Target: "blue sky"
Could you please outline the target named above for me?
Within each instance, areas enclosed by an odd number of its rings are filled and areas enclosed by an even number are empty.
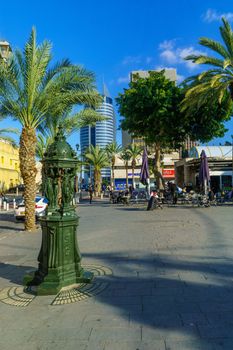
[[[37,28],[38,42],[48,38],[53,44],[53,50],[54,62],[67,56],[73,63],[78,63],[95,72],[98,87],[101,91],[103,78],[113,98],[128,85],[130,71],[141,69],[156,69],[161,67],[176,68],[179,80],[198,72],[200,68],[182,60],[186,55],[197,52],[208,52],[198,44],[198,38],[202,36],[219,39],[219,31],[220,19],[223,14],[233,23],[233,15],[232,0],[195,0],[166,0],[162,1],[150,0],[101,0],[83,1],[67,0],[61,3],[53,0],[47,1],[42,0],[35,2],[10,0],[1,3],[0,20],[0,38],[9,41],[13,47],[22,48],[29,35],[33,25]],[[233,130],[233,122],[227,124],[230,130],[223,139],[230,141]],[[121,132],[117,131],[117,142],[121,143]],[[73,136],[71,144],[77,143]],[[0,125],[9,125],[9,120]],[[214,140],[215,145],[223,140]]]

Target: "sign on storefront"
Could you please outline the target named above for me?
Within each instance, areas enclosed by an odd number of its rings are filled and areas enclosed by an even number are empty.
[[[162,169],[162,174],[164,178],[174,178],[175,176],[175,170],[173,169]]]

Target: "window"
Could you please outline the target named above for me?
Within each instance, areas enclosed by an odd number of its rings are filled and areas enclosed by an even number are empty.
[[[11,167],[13,162],[11,158],[10,160],[10,166],[11,164]]]
[[[18,168],[18,164],[16,162],[15,164],[15,170],[19,169]]]
[[[5,157],[1,156],[1,163],[4,164],[4,158]]]
[[[232,176],[230,175],[222,175],[222,190],[226,190],[226,191],[231,189],[232,185]]]
[[[95,127],[92,127],[91,130],[91,144],[95,147],[96,146],[96,142],[95,137],[96,136],[95,133]]]

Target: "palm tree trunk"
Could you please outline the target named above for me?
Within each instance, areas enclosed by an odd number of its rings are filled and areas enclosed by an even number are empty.
[[[99,195],[101,191],[101,172],[97,170],[94,170],[94,184],[95,182],[94,186],[95,196],[99,196]]]
[[[128,162],[126,162],[126,188],[128,189],[129,188],[128,181]]]
[[[98,172],[95,168],[94,171],[94,193],[96,197],[98,194],[98,173],[97,175]]]
[[[155,160],[154,175],[156,179],[156,183],[159,190],[163,189],[161,188],[164,187],[165,187],[165,183],[163,177],[162,178],[161,167],[161,151],[160,144],[156,143],[158,144],[155,144]]]
[[[114,164],[112,164],[112,186],[111,184],[113,191],[115,188],[115,182],[114,169]]]
[[[31,231],[35,229],[36,225],[35,224],[35,207],[36,185],[36,172],[37,174],[35,157],[36,149],[36,141],[37,143],[36,134],[34,128],[24,127],[21,134],[20,139],[20,147],[19,151],[20,167],[21,175],[23,179],[25,189],[24,190],[25,212],[25,230]]]
[[[134,166],[132,166],[132,184],[133,188],[135,188],[134,179]]]

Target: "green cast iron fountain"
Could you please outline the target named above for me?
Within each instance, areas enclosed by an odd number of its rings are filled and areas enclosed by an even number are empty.
[[[80,283],[90,283],[93,277],[92,272],[84,271],[81,265],[81,257],[76,236],[76,231],[79,219],[77,215],[73,204],[74,192],[74,181],[78,160],[75,153],[66,141],[60,126],[54,141],[49,147],[42,160],[43,168],[42,174],[44,195],[49,201],[45,216],[40,219],[42,230],[42,243],[38,258],[39,263],[38,270],[32,275],[25,276],[24,283],[28,286],[36,286],[34,289],[38,295],[44,295],[57,294],[61,288],[74,285]]]

